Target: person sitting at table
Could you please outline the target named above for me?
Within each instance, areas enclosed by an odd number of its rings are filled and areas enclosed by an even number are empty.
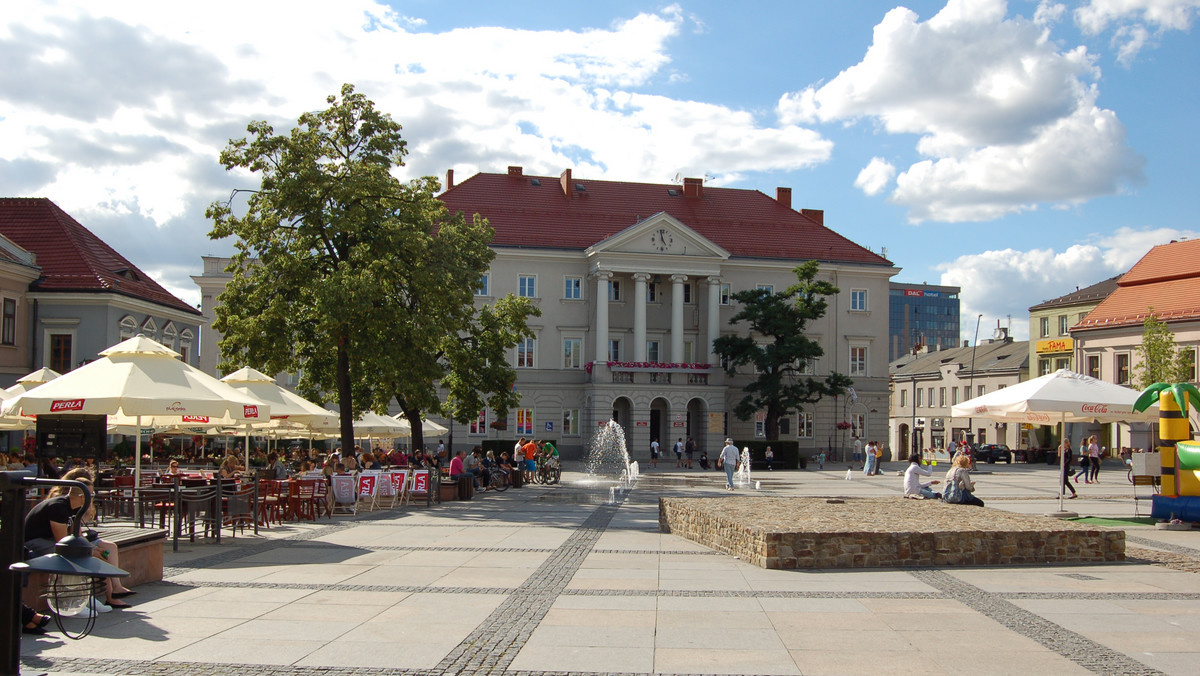
[[[287,470],[277,452],[273,451],[267,456],[266,463],[272,474],[272,478],[276,480],[286,480],[288,477]]]
[[[390,464],[396,467],[407,467],[409,463],[409,460],[407,455],[403,449],[394,449],[389,456]]]
[[[354,455],[351,453],[340,459],[342,464],[346,467],[347,471],[354,472],[358,471],[358,464]]]
[[[382,470],[382,465],[376,457],[371,452],[365,452],[362,457],[362,467],[366,470]]]
[[[299,467],[299,471],[302,475],[312,472],[312,465],[309,460],[305,459],[300,462]]]
[[[223,479],[234,479],[240,476],[241,470],[241,466],[234,455],[227,455],[223,460],[218,470],[218,476]]]
[[[182,473],[180,469],[178,461],[174,460],[170,460],[166,473],[168,475],[181,475]]]
[[[459,449],[451,460],[449,466],[449,478],[456,480],[465,475],[470,475],[465,470],[463,458],[465,454],[464,450]]]

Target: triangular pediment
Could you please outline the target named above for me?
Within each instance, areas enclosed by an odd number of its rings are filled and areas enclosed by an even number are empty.
[[[730,253],[701,235],[677,219],[663,211],[641,221],[610,237],[588,248],[585,253],[590,257],[606,254],[620,254],[686,257],[714,258],[723,260],[729,258]]]

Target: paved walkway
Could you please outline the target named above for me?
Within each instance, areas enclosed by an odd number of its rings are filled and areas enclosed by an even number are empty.
[[[665,466],[645,472],[635,488],[608,505],[608,490],[576,486],[579,474],[567,473],[561,487],[530,486],[430,508],[410,508],[284,527],[169,554],[166,581],[139,587],[135,609],[101,615],[93,635],[75,642],[54,634],[22,641],[24,673],[89,674],[334,676],[387,674],[578,673],[794,674],[939,673],[1004,674],[1195,674],[1200,663],[1200,574],[1141,562],[1089,566],[795,571],[767,571],[657,530],[658,495],[726,496],[717,472],[684,471]],[[977,473],[978,492],[991,507],[1029,513],[1055,510],[1053,467],[1000,464]],[[763,495],[881,496],[901,494],[896,463],[887,476],[844,479],[845,470],[755,473]],[[1132,517],[1132,487],[1114,470],[1067,505],[1085,515]],[[1131,543],[1190,563],[1200,559],[1200,532],[1170,532],[1131,526]]]

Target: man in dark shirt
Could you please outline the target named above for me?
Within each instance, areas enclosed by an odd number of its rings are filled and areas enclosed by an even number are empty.
[[[72,486],[68,495],[60,496],[41,501],[30,510],[25,519],[25,534],[26,546],[30,548],[35,556],[50,553],[55,543],[69,534],[69,525],[76,513],[84,504],[84,495],[81,489]]]

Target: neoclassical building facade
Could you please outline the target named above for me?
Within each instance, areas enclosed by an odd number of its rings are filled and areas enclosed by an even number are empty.
[[[730,378],[721,367],[711,345],[722,334],[745,334],[749,329],[728,323],[737,310],[733,292],[761,287],[782,290],[797,282],[793,268],[809,259],[820,261],[820,276],[840,287],[825,316],[810,323],[807,331],[824,346],[824,357],[804,367],[817,379],[837,370],[854,378],[855,396],[830,399],[785,418],[780,435],[813,452],[850,441],[834,427],[843,420],[864,437],[886,438],[888,402],[887,343],[889,278],[898,272],[891,262],[825,227],[821,211],[791,209],[790,189],[780,188],[774,198],[758,191],[708,187],[699,179],[685,179],[682,184],[649,184],[575,179],[569,169],[557,177],[530,176],[511,166],[506,174],[478,174],[455,186],[451,172],[441,198],[453,212],[484,216],[495,230],[495,260],[477,289],[477,301],[485,304],[509,293],[530,298],[543,313],[529,323],[535,335],[513,351],[521,406],[500,422],[487,410],[465,429],[457,425],[454,441],[531,436],[555,439],[569,453],[581,452],[595,428],[613,418],[623,426],[632,454],[645,459],[652,438],[668,450],[676,439],[690,437],[712,455],[727,435],[746,440],[764,433],[763,417],[741,421],[731,414],[753,374],[748,370]]]

